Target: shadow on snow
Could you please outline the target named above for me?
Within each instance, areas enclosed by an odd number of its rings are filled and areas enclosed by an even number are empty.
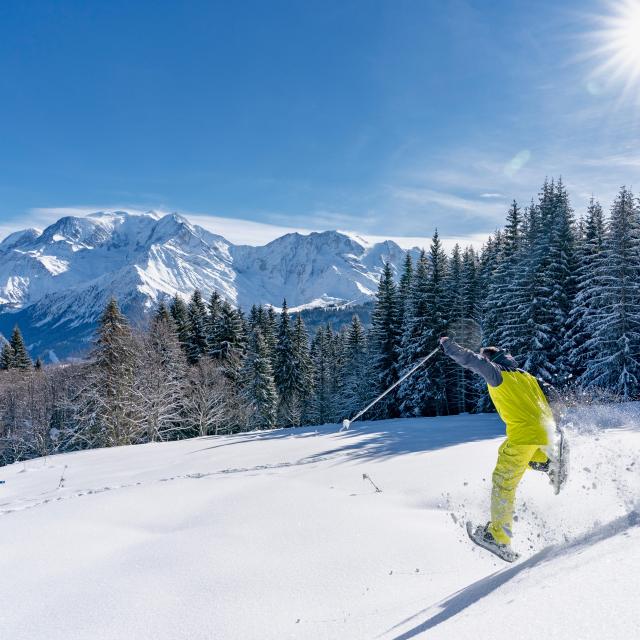
[[[471,416],[467,415],[449,416],[434,418],[412,418],[359,422],[346,431],[340,431],[339,425],[326,425],[311,428],[279,429],[271,431],[258,431],[230,436],[231,440],[193,451],[193,453],[236,444],[294,438],[309,438],[318,436],[333,435],[332,444],[337,441],[337,445],[305,458],[305,462],[311,462],[315,459],[325,460],[332,457],[353,460],[384,459],[392,456],[436,450],[459,444],[505,436],[505,427],[496,414],[480,414]]]
[[[634,510],[629,513],[590,531],[570,542],[546,547],[528,559],[509,568],[495,573],[480,580],[460,590],[451,596],[435,605],[431,605],[399,623],[383,634],[387,634],[435,608],[439,611],[413,628],[394,637],[393,640],[407,640],[427,631],[448,620],[498,589],[517,575],[526,570],[556,558],[595,544],[619,534],[629,529],[640,525],[640,513]]]

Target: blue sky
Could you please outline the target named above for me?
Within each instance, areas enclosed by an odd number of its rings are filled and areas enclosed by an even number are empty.
[[[601,22],[593,16],[615,13],[615,4],[591,0],[556,2],[389,0],[271,0],[264,2],[8,0],[0,4],[0,233],[32,224],[42,226],[62,213],[112,208],[153,209],[182,212],[223,231],[269,236],[269,230],[340,228],[378,236],[430,236],[436,226],[445,237],[480,237],[500,225],[512,197],[526,205],[546,176],[563,175],[578,213],[593,192],[607,207],[620,184],[640,186],[640,105],[633,91],[623,93],[625,78],[608,69],[600,73],[592,32]]]

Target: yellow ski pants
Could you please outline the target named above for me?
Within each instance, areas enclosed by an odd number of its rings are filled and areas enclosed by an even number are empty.
[[[512,535],[512,527],[515,493],[517,487],[524,473],[529,467],[529,461],[544,463],[548,460],[548,456],[539,445],[513,445],[507,439],[501,445],[498,452],[498,459],[493,475],[491,503],[491,522],[489,526],[489,530],[497,541],[509,545]]]

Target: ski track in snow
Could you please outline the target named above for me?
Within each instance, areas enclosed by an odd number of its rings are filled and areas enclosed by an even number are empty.
[[[232,468],[203,472],[195,472],[158,479],[152,482],[161,483],[187,479],[200,479],[214,476],[255,472],[289,468],[318,463],[330,460],[335,460],[345,456],[324,456],[311,459],[302,459],[295,462],[285,462],[259,465],[245,468]],[[80,490],[73,493],[44,499],[26,504],[20,504],[0,510],[0,516],[3,516],[61,501],[99,494],[109,491],[119,490],[146,485],[150,482],[135,482],[89,489]],[[0,503],[0,507],[5,507],[12,503]],[[62,489],[54,489],[50,492],[58,491]]]

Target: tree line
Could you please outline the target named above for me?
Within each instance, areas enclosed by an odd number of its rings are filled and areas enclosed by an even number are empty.
[[[501,346],[512,353],[522,367],[558,389],[591,397],[608,394],[625,400],[640,397],[640,205],[629,189],[622,187],[606,217],[600,204],[593,198],[584,214],[577,220],[562,180],[547,180],[535,200],[523,209],[514,201],[508,211],[505,226],[490,236],[481,251],[456,246],[447,256],[436,230],[429,247],[414,260],[409,252],[398,274],[390,264],[385,264],[367,329],[355,314],[350,325],[336,332],[327,324],[309,336],[300,314],[290,314],[285,301],[279,314],[270,307],[254,306],[246,316],[214,292],[206,302],[197,290],[187,302],[178,296],[158,305],[145,332],[134,330],[112,299],[101,316],[91,357],[83,363],[33,367],[17,327],[0,358],[0,461],[5,462],[60,451],[262,429],[337,422],[351,415],[394,383],[420,359],[436,348],[440,336],[452,333],[464,344],[476,330],[478,343]],[[491,409],[483,383],[444,357],[436,357],[373,408],[369,418],[445,415]]]

